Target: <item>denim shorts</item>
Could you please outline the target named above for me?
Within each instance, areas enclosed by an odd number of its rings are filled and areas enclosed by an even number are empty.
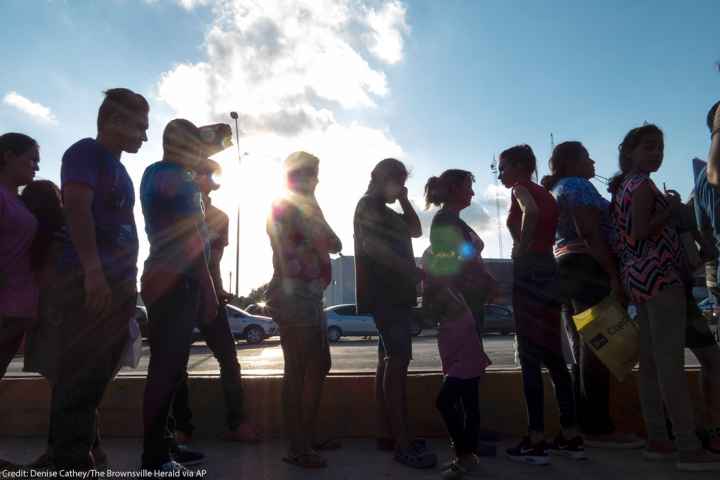
[[[412,360],[412,345],[411,334],[412,308],[403,306],[381,306],[375,309],[374,316],[376,326],[379,334],[378,351],[380,356],[386,359],[391,358],[399,358],[408,360]]]

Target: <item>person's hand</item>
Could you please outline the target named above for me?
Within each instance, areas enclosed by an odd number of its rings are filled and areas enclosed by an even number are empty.
[[[89,274],[86,274],[84,279],[85,305],[86,309],[92,314],[98,317],[104,316],[110,309],[112,301],[112,292],[106,280],[103,272],[99,269]]]
[[[400,189],[399,197],[399,201],[404,202],[409,202],[408,195],[408,191],[407,187],[403,186]]]
[[[234,295],[230,293],[223,290],[220,290],[218,294],[218,302],[221,304],[228,304],[233,299]]]
[[[679,193],[675,190],[665,190],[665,196],[671,208],[677,209],[683,206],[681,197]]]

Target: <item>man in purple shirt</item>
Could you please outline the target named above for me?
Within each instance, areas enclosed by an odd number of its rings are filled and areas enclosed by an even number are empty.
[[[95,412],[118,364],[127,339],[129,320],[135,312],[138,242],[133,210],[135,200],[133,183],[120,160],[123,152],[137,153],[147,138],[149,105],[144,97],[128,89],[117,88],[106,91],[98,114],[97,137],[82,139],[70,147],[63,156],[61,169],[62,191],[68,234],[57,268],[61,281],[51,302],[64,327],[58,380],[52,391],[51,420],[51,441],[53,445],[53,461],[57,469],[89,470],[95,465],[90,451],[96,435]]]

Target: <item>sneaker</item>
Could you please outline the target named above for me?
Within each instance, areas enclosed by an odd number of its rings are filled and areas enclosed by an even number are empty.
[[[681,471],[692,472],[720,471],[720,455],[713,454],[703,449],[692,452],[684,452],[680,454],[676,464],[676,468]]]
[[[602,435],[584,435],[584,443],[586,447],[608,449],[638,449],[644,447],[646,443],[643,439],[633,434],[613,433],[614,434]]]
[[[509,459],[516,462],[524,463],[534,465],[548,465],[550,462],[547,450],[547,446],[544,440],[533,445],[530,440],[530,436],[525,436],[518,446],[506,450],[506,454]]]
[[[661,462],[675,460],[677,455],[674,445],[671,441],[656,441],[648,440],[646,448],[643,452],[643,456],[645,460],[652,461]]]
[[[177,444],[171,447],[171,458],[177,463],[185,467],[201,464],[205,461],[205,455],[200,452],[192,450],[186,446]]]
[[[480,466],[480,460],[475,454],[461,459],[456,459],[452,462],[441,469],[441,477],[445,480],[458,480],[462,478],[479,478],[485,476],[483,471]]]
[[[585,453],[584,442],[582,437],[578,435],[571,439],[566,439],[562,433],[559,433],[548,447],[549,452],[555,455],[561,455],[576,460],[584,460],[588,458]]]

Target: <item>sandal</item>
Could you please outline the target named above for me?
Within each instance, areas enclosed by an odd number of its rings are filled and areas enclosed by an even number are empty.
[[[313,450],[320,451],[333,451],[338,450],[342,448],[342,442],[338,439],[331,438],[324,441],[313,444]]]
[[[286,456],[282,460],[287,463],[301,468],[310,469],[327,468],[327,461],[317,453],[312,452],[311,453],[295,454]]]

